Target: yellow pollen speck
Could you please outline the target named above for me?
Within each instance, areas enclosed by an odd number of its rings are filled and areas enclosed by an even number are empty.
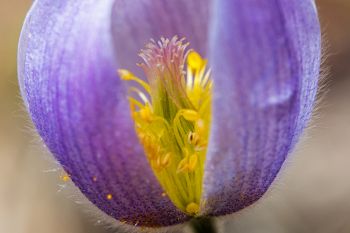
[[[95,182],[97,181],[97,177],[95,176],[91,179]]]
[[[62,179],[64,182],[68,182],[70,180],[70,176],[68,174],[64,174],[62,177]]]
[[[193,202],[189,204],[186,206],[186,212],[190,214],[191,215],[195,215],[199,213],[199,205]]]
[[[134,121],[135,130],[150,165],[164,192],[162,196],[170,199],[176,207],[185,213],[192,216],[198,214],[205,200],[202,200],[202,187],[205,161],[210,128],[212,89],[211,71],[207,66],[207,60],[203,59],[198,53],[192,50],[187,50],[188,43],[184,43],[184,39],[175,38],[169,39],[161,38],[160,42],[152,40],[139,55],[145,62],[138,64],[146,75],[146,79],[140,79],[131,72],[123,69],[118,70],[119,77],[123,80],[130,82],[128,98],[130,105],[131,116]]]
[[[112,200],[113,197],[112,194],[109,194],[106,196],[107,200]]]

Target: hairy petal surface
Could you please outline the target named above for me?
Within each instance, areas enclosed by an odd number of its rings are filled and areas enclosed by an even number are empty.
[[[54,1],[48,0],[36,0],[26,20],[22,34],[19,49],[19,71],[21,91],[33,121],[45,143],[70,176],[73,181],[90,200],[107,214],[117,219],[131,224],[147,226],[164,226],[184,222],[187,218],[175,208],[168,198],[162,196],[162,190],[151,170],[136,137],[130,115],[125,90],[116,74],[118,67],[115,55],[113,42],[117,42],[122,45],[124,41],[118,38],[114,39],[111,32],[112,0],[77,0],[73,1],[67,0]]]
[[[208,28],[211,17],[212,0],[120,0],[115,2],[114,6],[113,25],[113,32],[117,41],[123,41],[123,43],[115,43],[115,47],[118,55],[121,59],[119,62],[122,67],[135,72],[140,78],[143,75],[136,63],[140,62],[138,55],[139,51],[148,43],[150,39],[159,40],[162,36],[168,38],[172,38],[177,35],[180,39],[184,37],[191,43],[190,47],[194,49],[203,56],[206,56],[208,45]]]
[[[219,215],[233,213],[251,204],[260,198],[266,191],[276,176],[288,154],[297,140],[310,116],[316,95],[320,61],[320,33],[319,24],[314,2],[310,0],[272,0],[268,1],[252,0],[216,0],[214,6],[210,56],[213,70],[214,88],[213,122],[205,173],[204,186],[204,198],[207,204],[204,213],[211,215]]]

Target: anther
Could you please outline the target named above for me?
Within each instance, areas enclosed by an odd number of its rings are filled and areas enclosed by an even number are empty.
[[[139,111],[141,118],[145,121],[149,123],[151,122],[153,118],[152,113],[149,106],[146,105],[146,106]]]
[[[200,116],[197,111],[188,109],[184,109],[186,110],[183,110],[182,115],[186,120],[191,121],[196,121],[201,118],[200,117]]]
[[[190,144],[195,146],[199,144],[200,138],[199,134],[198,134],[194,132],[190,132],[188,135],[188,140]]]
[[[188,65],[192,70],[197,71],[201,70],[205,65],[205,61],[197,52],[193,51],[192,51],[188,53],[187,61]]]
[[[191,215],[195,215],[199,213],[199,205],[193,202],[191,202],[191,203],[187,205],[186,210],[187,213]]]
[[[205,129],[205,125],[203,120],[202,119],[198,119],[195,123],[195,127],[197,132],[200,133],[202,133]]]
[[[197,154],[194,154],[190,156],[188,164],[188,168],[189,172],[193,172],[196,168],[198,160],[198,158]]]
[[[129,71],[124,69],[119,69],[118,72],[119,75],[122,80],[131,80],[134,75]]]
[[[196,169],[198,160],[198,157],[196,153],[190,156],[187,156],[183,159],[182,159],[178,165],[177,172],[177,173],[186,172],[192,172]]]
[[[188,159],[187,157],[185,158],[179,162],[177,169],[177,173],[186,172],[188,171]]]
[[[162,161],[162,164],[160,164],[164,167],[166,167],[170,165],[171,159],[171,153],[167,153],[164,157]]]

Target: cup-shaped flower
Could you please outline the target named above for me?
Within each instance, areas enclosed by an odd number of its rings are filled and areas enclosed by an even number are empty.
[[[141,226],[155,227],[168,226],[184,222],[195,216],[218,216],[236,212],[254,203],[267,191],[309,120],[316,95],[320,61],[320,30],[314,0],[132,0],[36,0],[27,16],[20,39],[18,59],[19,82],[24,101],[36,128],[46,145],[84,195],[104,212],[120,221]]]

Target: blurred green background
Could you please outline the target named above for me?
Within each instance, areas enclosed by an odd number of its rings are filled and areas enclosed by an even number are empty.
[[[329,73],[325,79],[327,84],[323,90],[324,99],[319,108],[307,135],[295,151],[266,197],[252,207],[230,217],[220,218],[221,231],[244,233],[350,233],[350,76],[350,0],[319,0],[317,3],[327,44],[327,60],[324,66]],[[78,203],[81,198],[61,186],[66,185],[61,178],[62,174],[58,166],[42,148],[23,107],[17,84],[16,57],[18,38],[24,17],[32,2],[28,0],[0,0],[0,233],[101,233],[114,232],[99,221],[86,207]]]

